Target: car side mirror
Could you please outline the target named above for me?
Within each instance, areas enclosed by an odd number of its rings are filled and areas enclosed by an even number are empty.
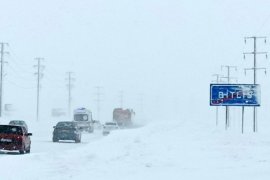
[[[28,133],[25,135],[29,136],[32,136],[32,133]]]

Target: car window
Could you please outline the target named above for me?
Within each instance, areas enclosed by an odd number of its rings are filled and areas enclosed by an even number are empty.
[[[0,133],[9,134],[15,134],[22,135],[23,133],[22,128],[17,126],[0,126]]]
[[[75,114],[74,116],[74,120],[77,121],[88,121],[88,115],[84,114]]]
[[[60,122],[55,126],[58,127],[75,127],[75,124],[71,122]]]
[[[106,122],[105,125],[115,125],[116,127],[116,123],[110,122]]]

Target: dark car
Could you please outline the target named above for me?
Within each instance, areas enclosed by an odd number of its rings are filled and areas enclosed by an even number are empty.
[[[53,137],[53,142],[58,142],[60,140],[73,140],[77,143],[80,143],[81,141],[81,129],[79,128],[77,123],[72,121],[64,121],[62,122],[58,122],[56,126],[54,126]]]
[[[31,145],[31,141],[30,137],[32,134],[33,133],[28,133],[25,127],[24,126],[8,125],[0,125],[0,149],[2,150],[15,151],[19,151],[20,154],[29,153],[30,153]]]
[[[28,132],[28,127],[25,121],[21,120],[11,120],[9,123],[9,125],[13,125],[24,126]]]

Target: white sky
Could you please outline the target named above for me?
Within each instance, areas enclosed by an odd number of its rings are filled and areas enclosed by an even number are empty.
[[[207,0],[203,1],[163,0],[101,0],[97,1],[89,0],[17,0],[1,1],[0,15],[0,41],[10,43],[7,49],[11,55],[4,58],[9,62],[5,69],[7,73],[4,86],[5,90],[4,103],[12,103],[17,109],[28,111],[27,116],[34,116],[35,100],[36,94],[33,64],[35,57],[44,57],[45,75],[42,84],[41,100],[42,116],[47,117],[52,107],[67,107],[67,91],[65,85],[65,71],[74,71],[76,79],[73,94],[73,107],[86,106],[95,112],[96,108],[94,86],[102,86],[104,94],[102,104],[103,112],[102,116],[106,120],[110,120],[112,109],[119,105],[118,95],[120,90],[124,90],[124,106],[139,109],[139,94],[144,93],[144,100],[145,112],[161,111],[163,113],[172,113],[177,110],[184,116],[195,110],[199,112],[193,115],[199,117],[208,115],[213,109],[208,107],[209,91],[209,84],[212,79],[211,74],[220,73],[220,65],[239,65],[238,77],[240,82],[252,82],[251,73],[245,78],[242,69],[252,65],[252,57],[244,61],[242,57],[242,52],[252,50],[251,42],[245,47],[243,37],[253,35],[269,36],[270,24],[269,0],[253,0],[249,1],[239,0]],[[267,84],[270,78],[260,75],[259,80],[262,84],[262,95],[270,89]],[[269,51],[269,44],[258,43],[259,50]],[[270,63],[260,57],[259,66],[268,67]],[[265,109],[270,105],[265,101]],[[178,104],[177,108],[172,106]]]

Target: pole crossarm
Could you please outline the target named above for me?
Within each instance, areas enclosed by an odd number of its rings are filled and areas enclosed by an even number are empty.
[[[223,75],[219,74],[213,74],[212,76],[216,77],[216,80],[212,80],[212,82],[220,83],[221,81],[221,77],[223,77]]]
[[[231,69],[232,68],[236,70],[237,72],[237,66],[232,66],[226,65],[222,65],[221,68],[222,71],[224,69],[222,68],[227,68]]]
[[[246,76],[246,72],[249,71],[253,71],[256,70],[254,71],[260,70],[264,70],[265,74],[267,74],[267,68],[246,68],[244,69],[245,73]]]
[[[268,52],[245,52],[244,54],[243,52],[244,58],[245,59],[246,59],[246,55],[260,55],[265,54],[267,60],[268,58]]]
[[[247,40],[252,39],[254,40],[259,39],[264,39],[265,44],[267,41],[267,37],[265,36],[251,36],[249,37],[244,37],[245,45],[247,41]]]
[[[248,36],[250,37],[246,36],[248,37],[244,37],[244,39],[255,39],[253,38],[260,39],[267,39],[267,36]]]
[[[231,81],[232,80],[236,80],[234,81],[238,82],[238,78],[236,77],[226,77],[224,76],[219,78],[221,79],[220,82],[224,82],[224,83],[229,81],[222,81],[222,79],[229,79]]]

